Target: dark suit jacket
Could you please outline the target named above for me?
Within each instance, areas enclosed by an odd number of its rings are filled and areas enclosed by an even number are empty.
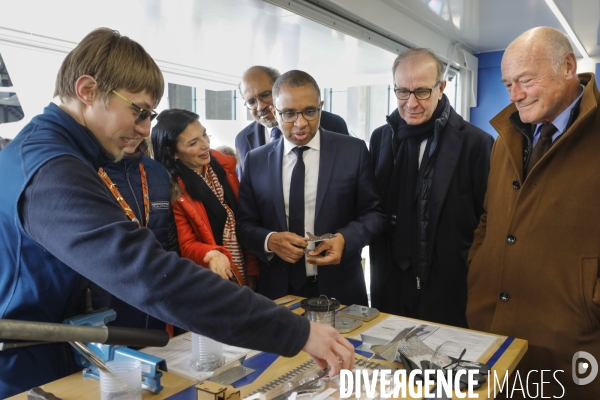
[[[340,265],[318,266],[319,288],[321,293],[339,300],[344,304],[356,304],[367,305],[366,288],[361,263],[361,249],[383,230],[385,219],[376,190],[374,174],[366,145],[362,140],[321,129],[321,146],[315,217],[315,235],[339,232],[345,237],[345,248]],[[236,218],[238,239],[241,245],[261,258],[261,267],[258,292],[272,299],[278,298],[288,294],[288,282],[287,263],[274,254],[269,260],[264,251],[264,241],[270,232],[288,231],[286,219],[282,182],[282,163],[284,144],[282,139],[270,143],[252,151],[246,156],[245,171],[240,185],[238,214]]]
[[[255,121],[238,133],[235,140],[236,149],[239,160],[238,175],[241,177],[243,171],[243,167],[246,155],[249,151],[265,144],[265,138],[264,127]],[[322,110],[321,115],[320,126],[326,130],[343,134],[349,135],[348,129],[344,119],[337,115]]]
[[[418,203],[419,210],[427,216],[425,237],[419,234],[419,240],[425,243],[427,265],[422,278],[421,289],[416,290],[416,281],[412,273],[398,275],[399,268],[392,259],[392,236],[388,230],[370,244],[371,290],[371,305],[383,312],[457,326],[467,326],[465,315],[467,296],[466,278],[467,272],[467,257],[480,216],[484,212],[483,203],[486,192],[490,155],[494,139],[487,133],[467,122],[448,105],[447,115],[439,120],[448,118],[443,130],[436,129],[438,144],[432,164],[433,176],[429,192],[421,191]],[[396,135],[395,128],[400,117],[397,109],[388,118],[388,124],[376,129],[371,136],[370,150],[377,179],[378,190],[385,205],[395,156],[392,144]],[[403,311],[409,303],[416,309],[414,314],[406,315]],[[406,284],[410,285],[408,290],[399,290]],[[408,278],[408,284],[402,281]]]

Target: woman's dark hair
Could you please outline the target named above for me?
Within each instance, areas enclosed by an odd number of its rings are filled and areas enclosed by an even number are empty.
[[[160,162],[168,171],[175,182],[179,176],[185,185],[188,192],[193,199],[201,201],[206,205],[213,230],[220,228],[221,235],[215,235],[215,239],[221,239],[223,228],[225,212],[212,191],[200,176],[181,162],[175,159],[175,154],[177,150],[177,141],[179,136],[190,124],[199,119],[198,114],[182,109],[169,109],[161,112],[157,118],[157,123],[152,130],[151,139],[156,161]],[[224,190],[225,200],[235,214],[237,210],[237,201],[227,180],[226,172],[212,155],[210,165],[217,176]]]
[[[155,157],[155,160],[162,164],[174,178],[181,175],[175,159],[176,148],[178,136],[193,122],[199,120],[199,115],[190,111],[181,109],[169,109],[161,112],[157,118],[157,123],[152,130],[151,139]]]

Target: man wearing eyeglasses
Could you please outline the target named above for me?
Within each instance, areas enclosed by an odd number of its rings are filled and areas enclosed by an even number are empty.
[[[257,292],[274,299],[289,294],[311,297],[323,295],[336,298],[345,304],[368,305],[365,282],[361,264],[361,249],[383,230],[385,220],[376,191],[375,180],[366,145],[359,139],[330,132],[319,126],[322,103],[318,85],[310,75],[302,71],[292,70],[281,75],[273,85],[273,111],[284,138],[269,143],[247,154],[239,195],[238,238],[243,246],[261,258],[261,269]],[[306,237],[306,231],[316,235],[335,234],[333,238],[317,243],[315,249]]]
[[[165,251],[151,230],[139,225],[155,217],[151,211],[143,219],[127,216],[127,207],[120,205],[123,196],[114,196],[115,185],[98,176],[98,168],[122,158],[125,150],[150,134],[150,121],[164,91],[164,80],[158,66],[139,44],[113,30],[102,28],[89,33],[65,58],[58,73],[55,90],[61,105],[51,104],[22,129],[10,146],[0,152],[0,180],[3,186],[0,203],[0,319],[57,323],[87,311],[88,298],[92,297],[91,308],[99,308],[94,295],[86,296],[91,282],[134,307],[160,320],[229,344],[289,356],[305,349],[322,368],[331,365],[331,374],[337,374],[341,368],[352,369],[354,363],[353,346],[332,327],[308,321],[247,288],[241,288],[173,252]],[[63,377],[77,370],[69,344],[49,343],[41,345],[0,350],[0,398],[4,398]]]
[[[276,69],[264,66],[253,66],[244,72],[238,89],[245,100],[245,105],[255,120],[240,132],[236,137],[235,143],[240,163],[238,170],[240,177],[243,170],[243,166],[246,155],[249,151],[277,139],[281,136],[281,131],[278,127],[278,123],[271,109],[273,100],[272,95],[272,86],[280,74]],[[346,123],[340,116],[321,110],[320,124],[324,129],[347,135],[349,134]]]
[[[371,136],[370,150],[379,192],[387,215],[387,226],[383,234],[370,245],[371,279],[371,300],[373,306],[384,312],[463,327],[467,326],[465,314],[467,298],[467,256],[479,218],[483,211],[483,203],[486,190],[490,154],[493,141],[491,136],[465,121],[456,113],[443,93],[446,85],[443,75],[444,66],[437,56],[427,49],[413,49],[398,55],[392,67],[397,108],[387,119],[387,124],[376,129]]]

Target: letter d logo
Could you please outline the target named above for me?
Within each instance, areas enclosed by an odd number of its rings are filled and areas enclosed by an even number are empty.
[[[584,351],[579,351],[574,354],[572,358],[572,375],[574,383],[578,385],[586,385],[590,383],[595,379],[598,374],[598,364],[595,358],[591,354]],[[582,374],[586,372],[591,366],[590,374],[585,378],[579,378],[577,374]],[[588,362],[581,362],[577,365],[577,359],[584,359]]]

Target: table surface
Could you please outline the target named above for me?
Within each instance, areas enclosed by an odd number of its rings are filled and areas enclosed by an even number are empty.
[[[100,399],[99,381],[92,378],[84,378],[81,373],[77,373],[42,386],[45,391],[52,393],[63,400],[88,399]],[[240,388],[242,397],[246,396],[280,376],[306,362],[312,360],[304,351],[292,358],[279,357],[252,383]],[[492,371],[503,377],[506,371],[512,373],[527,350],[527,341],[515,338],[504,350],[492,367]],[[164,388],[159,394],[152,394],[143,390],[143,399],[165,399],[192,386],[197,382],[170,372],[164,372],[161,382]],[[378,317],[368,322],[364,322],[362,326],[345,336],[354,336],[376,325],[390,314],[381,313]],[[486,362],[504,344],[508,343],[505,336],[499,336],[494,345],[477,361]],[[493,396],[488,397],[488,387],[485,383],[479,390],[475,391],[481,399],[493,398]],[[403,368],[402,364],[397,362],[391,363],[378,359],[372,361],[395,368]],[[7,400],[27,400],[27,393],[21,393]],[[292,311],[300,315],[303,311],[300,307]],[[367,359],[358,353],[356,357],[359,361]],[[297,300],[292,303],[286,304],[281,306],[288,306],[297,302]]]

